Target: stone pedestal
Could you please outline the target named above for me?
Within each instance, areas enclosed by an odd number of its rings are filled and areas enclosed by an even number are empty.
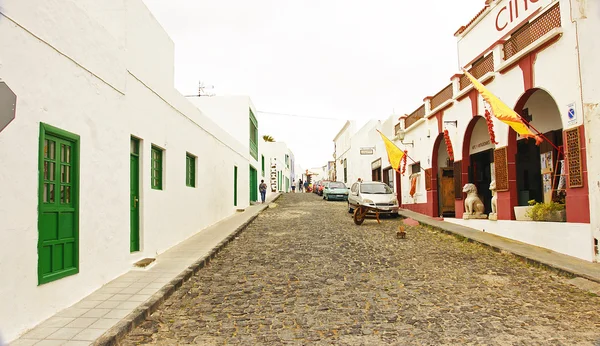
[[[487,214],[478,214],[480,215],[472,214],[465,214],[467,213],[463,214],[463,218],[464,220],[473,219],[486,219],[488,218]]]
[[[498,218],[497,214],[493,213],[490,213],[488,219],[493,221],[497,221],[498,219]]]

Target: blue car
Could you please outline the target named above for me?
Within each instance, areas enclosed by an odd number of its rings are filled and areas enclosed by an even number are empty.
[[[326,182],[323,191],[323,199],[328,200],[340,200],[344,201],[348,200],[349,190],[343,182]]]

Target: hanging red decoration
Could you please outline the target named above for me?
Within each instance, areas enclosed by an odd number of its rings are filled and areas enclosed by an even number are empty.
[[[493,124],[491,114],[486,108],[485,113],[485,118],[487,123],[489,135],[490,135],[490,139],[493,144],[498,144],[495,139],[495,133],[493,128]]]
[[[403,164],[401,175],[402,173],[403,177],[406,171],[407,161],[407,150],[404,150],[404,154],[402,158]]]
[[[444,132],[444,136],[447,152],[449,156],[450,161],[454,161],[454,155],[451,141],[449,135],[449,133],[447,129],[445,129]]]

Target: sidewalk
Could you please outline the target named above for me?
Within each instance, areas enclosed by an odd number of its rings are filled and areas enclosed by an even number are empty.
[[[448,222],[438,220],[422,214],[407,210],[399,210],[399,216],[412,219],[424,225],[430,226],[443,232],[459,236],[490,247],[497,251],[507,252],[517,256],[531,263],[544,266],[552,270],[556,270],[565,274],[584,278],[595,282],[600,283],[600,264],[588,262],[577,258],[562,254],[543,248],[531,245],[459,225]]]
[[[151,315],[169,296],[197,271],[203,267],[226,245],[231,241],[271,203],[278,198],[280,194],[269,195],[267,203],[253,205],[202,231],[168,250],[156,258],[155,265],[146,270],[132,270],[108,283],[74,305],[56,314],[11,343],[10,346],[33,345],[66,345],[70,346],[89,345],[114,345],[121,338]]]

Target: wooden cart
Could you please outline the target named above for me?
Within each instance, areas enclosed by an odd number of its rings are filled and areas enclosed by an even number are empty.
[[[375,215],[378,224],[380,224],[379,214],[380,210],[377,208],[372,206],[360,205],[355,208],[353,216],[354,223],[357,225],[361,225],[364,221],[366,217],[369,212],[373,212]]]

